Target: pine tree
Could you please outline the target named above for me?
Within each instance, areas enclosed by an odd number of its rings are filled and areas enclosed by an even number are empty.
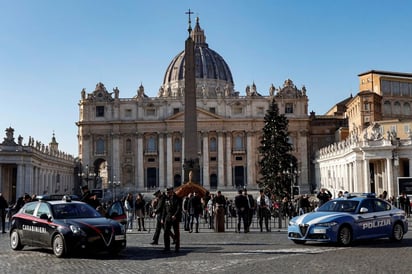
[[[261,188],[269,189],[273,193],[276,195],[281,195],[285,192],[289,192],[291,188],[292,178],[290,175],[296,168],[297,162],[295,157],[290,153],[292,150],[292,146],[288,140],[288,120],[284,114],[280,115],[278,107],[274,99],[271,102],[264,119],[263,136],[262,134],[261,144],[259,148],[260,158],[259,162],[260,166],[261,179],[258,183]]]

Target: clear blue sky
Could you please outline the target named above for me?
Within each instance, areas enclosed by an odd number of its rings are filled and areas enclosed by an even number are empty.
[[[133,97],[141,83],[149,96],[156,96],[167,67],[174,56],[184,49],[184,42],[187,36],[188,17],[184,13],[190,8],[200,19],[200,25],[204,30],[209,47],[219,53],[230,66],[235,83],[235,89],[244,95],[246,86],[255,83],[259,92],[266,95],[271,84],[279,88],[288,77],[299,89],[305,84],[309,98],[309,110],[322,115],[336,103],[358,92],[358,75],[371,69],[412,73],[412,1],[368,1],[348,0],[336,1],[221,0],[136,1],[128,0],[69,0],[65,1],[47,0],[0,0],[0,142],[5,136],[5,129],[10,126],[15,129],[15,138],[21,135],[25,144],[30,136],[48,145],[54,131],[61,150],[77,157],[77,128],[74,123],[79,120],[78,105],[82,88],[91,93],[98,82],[103,82],[109,91],[118,86],[121,98]]]

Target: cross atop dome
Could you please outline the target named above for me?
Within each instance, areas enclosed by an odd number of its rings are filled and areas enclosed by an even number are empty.
[[[189,37],[190,35],[192,30],[191,25],[191,14],[195,14],[190,10],[190,7],[187,12],[184,13],[187,14],[188,14],[188,27]]]

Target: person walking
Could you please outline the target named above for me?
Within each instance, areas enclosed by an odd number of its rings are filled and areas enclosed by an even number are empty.
[[[182,202],[180,198],[174,193],[173,188],[167,188],[167,195],[165,199],[161,221],[164,226],[164,245],[165,245],[164,249],[165,253],[170,251],[170,238],[174,238],[175,248],[176,253],[180,251],[180,236],[179,225],[182,215]],[[173,227],[173,233],[170,231]]]
[[[127,218],[127,222],[126,227],[128,232],[132,232],[133,226],[133,218],[134,216],[133,211],[134,211],[133,206],[133,197],[132,193],[128,193],[126,197],[124,202],[124,206],[126,211]]]
[[[189,201],[188,208],[189,213],[190,217],[190,228],[189,233],[193,233],[193,225],[195,222],[195,232],[199,234],[199,218],[202,213],[202,206],[201,199],[198,193],[195,191]]]
[[[2,194],[1,192],[0,195],[0,213],[2,229],[2,233],[6,233],[5,229],[6,217],[6,213],[7,209],[9,206],[7,201]]]
[[[193,193],[189,193],[188,195],[184,197],[183,202],[182,209],[184,225],[184,230],[186,231],[190,231],[190,223],[189,206],[189,202],[191,198],[192,194]]]
[[[399,200],[399,208],[405,211],[406,216],[409,218],[410,216],[411,206],[409,197],[407,196],[405,192],[402,192],[402,193],[398,200]]]
[[[138,231],[146,231],[145,226],[144,220],[145,216],[145,204],[146,204],[141,193],[138,193],[138,196],[137,194],[134,207],[135,209],[135,219],[137,219],[138,225]]]
[[[214,194],[211,194],[211,196],[207,204],[207,213],[209,221],[209,229],[214,229],[214,211],[215,213],[214,206],[214,202],[213,204],[214,198]]]
[[[256,208],[256,204],[255,200],[251,194],[248,194],[247,190],[245,187],[243,190],[243,196],[244,194],[247,198],[248,202],[248,206],[249,208],[247,214],[247,228],[248,232],[250,229],[251,224],[252,226],[253,217],[255,213]]]
[[[263,221],[264,221],[266,230],[267,232],[271,232],[270,231],[268,223],[270,214],[270,208],[269,210],[270,202],[270,201],[267,195],[266,196],[263,189],[260,189],[260,194],[257,199],[257,203],[258,207],[257,214],[258,215],[260,231],[263,232]]]
[[[248,210],[249,212],[248,200],[247,196],[243,195],[242,190],[238,190],[238,194],[235,198],[235,205],[237,216],[238,221],[237,224],[237,228],[236,232],[240,233],[241,229],[241,224],[243,220],[244,233],[248,233],[249,232],[248,227]]]
[[[225,217],[226,203],[226,199],[223,194],[222,196],[220,189],[218,192],[217,190],[217,194],[214,199],[215,211],[215,232],[225,232]]]
[[[156,220],[156,225],[155,232],[153,236],[153,240],[150,244],[154,245],[158,245],[158,242],[160,235],[161,230],[163,226],[162,221],[162,216],[164,207],[165,199],[165,194],[163,193],[159,190],[158,190],[153,194],[156,197],[152,200],[153,216]]]
[[[322,187],[320,191],[317,196],[317,197],[319,201],[319,207],[321,206],[332,198],[332,194],[327,189],[323,188]]]

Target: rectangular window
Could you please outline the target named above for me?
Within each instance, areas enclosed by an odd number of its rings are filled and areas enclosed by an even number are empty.
[[[96,117],[104,117],[104,106],[96,106]]]
[[[293,113],[293,104],[291,103],[286,103],[285,106],[285,113],[289,113],[289,114]]]
[[[257,110],[257,114],[260,115],[264,115],[264,108],[262,107],[258,107]]]
[[[174,108],[173,110],[173,114],[176,114],[180,112],[180,109],[178,108]]]
[[[128,118],[132,117],[132,110],[130,109],[126,109],[125,112],[125,117]]]
[[[404,133],[409,134],[410,132],[410,125],[409,124],[405,124],[404,127]]]
[[[147,108],[146,111],[146,116],[155,116],[156,114],[156,110],[153,108]]]
[[[210,112],[215,114],[216,113],[216,109],[214,107],[210,107],[209,109],[209,113]]]
[[[235,115],[239,115],[243,113],[243,108],[238,106],[234,106],[236,107],[233,107],[233,114]]]

